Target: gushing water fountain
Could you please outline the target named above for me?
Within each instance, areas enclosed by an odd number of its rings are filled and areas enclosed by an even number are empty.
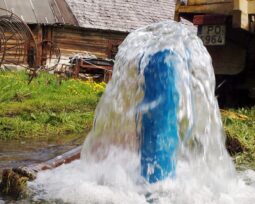
[[[252,204],[255,198],[255,190],[252,185],[248,186],[242,179],[238,177],[224,144],[225,140],[217,101],[214,95],[215,82],[211,58],[200,40],[187,26],[171,21],[167,21],[148,26],[132,32],[125,40],[120,47],[117,55],[112,79],[107,86],[106,90],[97,106],[93,128],[84,143],[81,160],[74,162],[51,171],[40,173],[36,181],[31,184],[31,188],[43,191],[37,197],[49,200],[60,199],[66,202],[79,203],[170,203],[178,204],[189,203],[223,204],[228,203],[235,203]],[[254,172],[250,170],[249,174],[255,177]]]

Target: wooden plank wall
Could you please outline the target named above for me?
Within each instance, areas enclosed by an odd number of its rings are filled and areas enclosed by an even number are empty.
[[[20,33],[15,33],[7,31],[7,32],[3,33],[5,34],[5,38],[8,39],[5,43],[7,44],[1,46],[5,47],[3,48],[4,52],[0,54],[0,60],[2,60],[2,56],[4,55],[3,62],[3,64],[8,65],[8,64],[21,65],[26,65],[28,60],[28,50],[30,46],[32,43],[32,41],[30,41],[23,39]]]
[[[60,63],[65,64],[69,62],[69,58],[76,55],[76,54],[89,53],[98,57],[105,58],[112,58],[116,55],[118,45],[124,40],[128,33],[124,33],[96,30],[86,29],[73,26],[53,25],[29,25],[32,31],[38,47],[38,53],[37,60],[42,64],[46,63],[41,60],[44,58],[43,53],[45,53],[40,45],[41,42],[46,40],[54,42],[60,48],[61,52],[61,59]]]
[[[52,27],[52,35],[51,37],[53,42],[57,44],[61,51],[61,62],[65,63],[70,59],[68,58],[77,54],[86,53],[90,53],[98,57],[107,58],[111,58],[112,56],[111,50],[115,51],[117,46],[124,40],[127,35],[126,33],[117,33],[105,31],[88,30],[75,27],[69,27],[66,26],[62,27]]]

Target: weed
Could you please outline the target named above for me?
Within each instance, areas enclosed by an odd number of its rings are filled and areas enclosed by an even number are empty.
[[[240,147],[234,147],[239,151],[233,152],[232,151],[232,155],[237,165],[240,166],[244,165],[249,167],[255,169],[255,107],[251,108],[242,108],[234,110],[234,109],[227,110],[223,110],[221,111],[224,128],[227,136],[227,141],[237,141],[235,144],[238,142]],[[241,149],[242,151],[239,150]]]
[[[90,129],[93,121],[93,113],[97,103],[105,87],[104,83],[85,82],[85,81],[71,79],[62,82],[60,86],[57,81],[57,77],[51,74],[43,73],[32,81],[30,85],[28,85],[27,76],[25,72],[0,72],[0,139],[33,139],[54,137],[58,135],[71,134],[79,134]]]

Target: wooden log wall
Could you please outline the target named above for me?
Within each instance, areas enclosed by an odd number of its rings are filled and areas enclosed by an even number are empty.
[[[37,53],[37,59],[38,65],[45,64],[45,55],[47,55],[42,48],[42,41],[51,41],[59,47],[61,51],[61,59],[60,64],[65,64],[69,62],[69,58],[74,56],[77,54],[82,54],[89,53],[98,57],[105,58],[109,58],[113,59],[118,51],[118,45],[124,40],[128,33],[124,33],[111,31],[107,31],[87,29],[73,26],[55,25],[36,25],[34,24],[29,26],[33,33],[38,48]]]
[[[24,40],[22,40],[21,35],[20,37],[18,33],[6,32],[5,33],[5,38],[9,40],[6,43],[6,45],[4,51],[4,58],[3,63],[6,64],[26,64],[27,62],[27,54],[29,43]],[[2,54],[1,55],[2,57]]]
[[[63,27],[52,27],[52,33],[51,40],[60,48],[61,52],[61,60],[62,62],[70,60],[68,58],[77,54],[86,53],[90,53],[98,57],[107,58],[113,58],[116,53],[116,50],[119,44],[124,40],[128,33],[117,33],[106,31],[100,31],[85,29],[74,27],[69,27],[65,26]]]

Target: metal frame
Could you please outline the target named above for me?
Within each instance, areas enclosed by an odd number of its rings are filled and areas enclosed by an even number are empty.
[[[1,13],[4,13],[4,15],[0,15],[0,43],[1,41],[0,48],[1,52],[0,59],[0,67],[4,64],[13,64],[25,67],[26,68],[38,68],[39,66],[37,59],[37,50],[38,50],[36,42],[32,32],[26,23],[20,18],[12,12],[5,9],[0,8]]]

